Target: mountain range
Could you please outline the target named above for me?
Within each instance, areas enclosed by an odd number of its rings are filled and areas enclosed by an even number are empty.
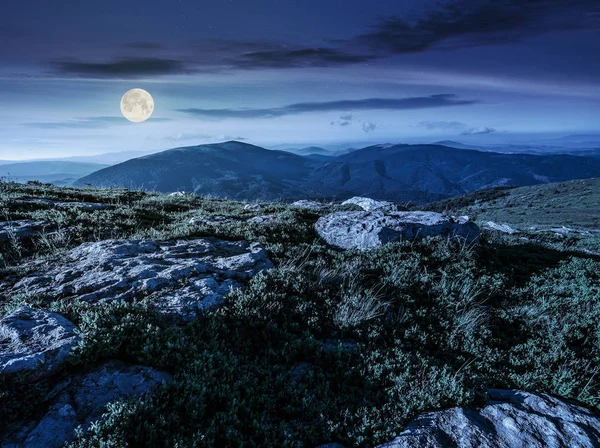
[[[358,195],[387,200],[421,202],[443,199],[490,187],[511,185],[516,186],[531,185],[600,176],[600,158],[565,155],[506,154],[436,145],[423,145],[391,144],[370,146],[346,154],[324,157],[305,157],[283,151],[270,150],[257,146],[235,141],[221,143],[177,148],[141,157],[99,170],[75,182],[76,186],[144,188],[163,192],[184,191],[202,195],[234,199],[292,200],[304,198],[343,199]]]
[[[108,166],[104,164],[64,161],[39,161],[37,162],[12,162],[0,165],[0,178],[4,178],[20,182],[26,182],[32,180],[36,180],[63,186],[68,185],[80,178]]]

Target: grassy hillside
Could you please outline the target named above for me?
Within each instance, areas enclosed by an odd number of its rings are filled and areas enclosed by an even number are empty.
[[[244,203],[191,196],[175,197],[135,191],[78,189],[0,183],[0,207],[4,220],[31,219],[52,221],[60,226],[58,233],[20,242],[13,240],[1,243],[0,316],[23,304],[61,312],[81,328],[82,342],[67,369],[32,386],[18,378],[0,380],[0,435],[19,420],[38,413],[45,396],[74,372],[87,371],[104,360],[117,359],[152,366],[172,373],[175,378],[142,400],[114,403],[91,433],[74,442],[75,447],[119,446],[178,447],[248,446],[311,447],[334,441],[350,446],[372,446],[392,439],[409,419],[426,410],[483,402],[487,387],[517,388],[573,398],[600,412],[600,258],[561,240],[534,233],[509,236],[484,231],[480,244],[472,247],[439,238],[390,244],[370,252],[340,251],[328,248],[312,230],[319,216],[342,208],[336,205],[318,212],[267,202],[261,212],[244,211]],[[186,325],[176,325],[150,309],[143,301],[93,306],[41,297],[9,296],[8,288],[26,273],[32,259],[43,263],[61,258],[66,250],[83,242],[112,238],[190,239],[209,235],[230,240],[244,239],[263,242],[277,268],[255,277],[245,289],[232,292],[222,308]],[[494,190],[429,207],[478,212],[479,218],[518,223],[541,222],[549,226],[567,225],[566,217],[597,226],[592,203],[598,180],[527,189]],[[31,197],[112,203],[115,209],[91,211],[60,209],[22,200]],[[274,227],[242,221],[189,225],[192,215],[246,217],[269,213],[281,219]],[[530,215],[501,213],[519,207]]]

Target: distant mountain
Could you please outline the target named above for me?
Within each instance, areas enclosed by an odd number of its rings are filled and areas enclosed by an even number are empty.
[[[77,181],[75,185],[82,186],[88,182],[94,186],[140,188],[165,192],[182,191],[233,199],[252,199],[259,198],[273,200],[307,196],[319,196],[319,192],[310,191],[305,182],[315,163],[306,158],[283,151],[268,150],[254,145],[233,141],[229,142],[177,148],[127,161],[96,172]]]
[[[510,185],[521,186],[600,176],[600,158],[557,155],[504,154],[455,148],[439,145],[375,145],[335,157],[304,157],[281,151],[267,150],[258,146],[232,141],[223,143],[174,149],[131,160],[96,172],[79,180],[75,185],[115,186],[153,190],[167,192],[183,190],[198,194],[239,199],[256,199],[345,198],[357,195],[399,201],[426,202],[450,197],[485,188]]]
[[[311,147],[297,148],[290,148],[282,149],[283,151],[290,152],[295,154],[304,156],[309,155],[322,155],[329,156],[333,154],[332,152],[320,147],[310,146]]]
[[[69,185],[76,180],[108,166],[100,164],[75,162],[55,161],[45,161],[43,162],[12,162],[8,164],[0,165],[0,177],[5,177],[18,182],[26,182],[32,180],[38,180],[47,183],[51,183],[62,186]]]
[[[461,149],[468,149],[509,154],[535,154],[539,155],[562,154],[566,154],[593,157],[600,157],[600,143],[595,144],[588,142],[578,146],[574,143],[567,144],[568,146],[557,146],[556,141],[554,145],[544,144],[533,144],[529,145],[517,144],[498,144],[476,145],[465,144],[460,142],[446,140],[433,143],[436,145],[441,145]]]

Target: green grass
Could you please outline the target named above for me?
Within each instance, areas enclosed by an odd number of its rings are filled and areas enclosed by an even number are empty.
[[[79,447],[140,446],[153,447],[270,446],[311,447],[334,440],[349,446],[371,446],[392,439],[411,418],[424,411],[458,405],[483,403],[487,387],[518,388],[578,399],[592,409],[600,410],[600,258],[531,234],[531,241],[485,232],[479,246],[466,247],[458,242],[432,238],[419,242],[396,243],[364,253],[329,249],[311,230],[318,217],[334,209],[316,212],[294,209],[280,203],[266,204],[262,212],[243,211],[243,203],[192,197],[176,198],[139,192],[84,190],[5,184],[0,185],[0,197],[10,219],[27,219],[37,215],[62,224],[71,237],[60,247],[25,241],[20,255],[13,254],[0,275],[16,279],[22,274],[21,262],[34,258],[50,261],[68,248],[85,241],[112,236],[132,238],[193,238],[210,235],[228,239],[248,239],[264,242],[277,268],[253,278],[245,289],[230,293],[224,306],[189,324],[176,326],[154,312],[143,301],[94,307],[84,303],[41,301],[35,297],[6,297],[3,314],[24,302],[58,311],[80,326],[82,341],[66,370],[31,387],[20,377],[0,381],[0,430],[18,420],[44,412],[43,398],[59,380],[113,358],[148,365],[171,372],[175,378],[142,399],[113,403],[89,435],[84,435],[72,445]],[[20,206],[17,197],[43,195],[48,198],[110,202],[119,205],[115,210],[79,213]],[[189,226],[189,217],[200,214],[237,217],[238,221],[210,226]],[[279,215],[280,223],[272,228],[244,222],[241,218],[267,213]]]

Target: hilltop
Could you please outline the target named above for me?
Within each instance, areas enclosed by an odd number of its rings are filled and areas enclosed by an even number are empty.
[[[374,226],[406,219],[429,221],[430,229],[443,225],[462,226],[466,219],[402,211],[401,205],[358,198],[346,204],[328,203],[239,202],[185,194],[170,195],[122,189],[85,189],[0,183],[0,202],[5,213],[0,224],[0,440],[23,447],[26,440],[51,448],[71,439],[73,447],[116,446],[276,446],[313,447],[333,442],[346,446],[372,447],[396,439],[390,447],[420,446],[415,434],[437,440],[486,437],[488,448],[510,437],[518,443],[593,444],[600,428],[598,367],[600,363],[600,257],[584,246],[586,235],[573,235],[574,240],[524,229],[516,235],[485,229],[471,243],[444,233],[413,240],[385,230],[368,250],[341,249],[320,236],[319,229],[339,218],[373,220]],[[598,180],[489,191],[419,208],[453,208],[462,212],[486,203],[495,214],[509,201],[527,205],[531,222],[561,228],[569,210],[584,222],[586,206],[594,202]],[[557,215],[546,205],[561,197],[565,209]],[[510,418],[519,429],[517,436],[502,424]],[[372,228],[355,221],[354,232],[371,232]],[[593,215],[584,224],[590,232],[597,223]],[[493,215],[480,208],[477,223]],[[82,433],[73,440],[73,429],[82,423]],[[552,423],[559,429],[553,434],[544,429]]]

